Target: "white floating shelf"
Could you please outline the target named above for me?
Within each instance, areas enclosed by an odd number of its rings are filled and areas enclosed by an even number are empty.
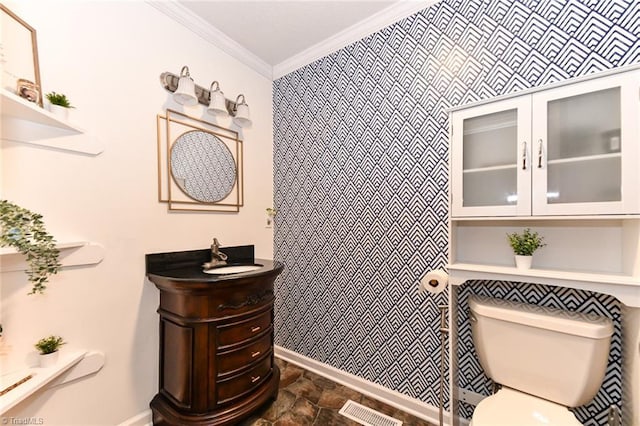
[[[449,281],[452,285],[460,285],[469,280],[495,280],[533,283],[581,289],[609,294],[618,298],[628,306],[640,307],[640,278],[624,274],[606,273],[595,273],[546,269],[518,269],[514,267],[479,264],[457,263],[448,265]]]
[[[4,89],[0,89],[0,109],[2,116],[2,130],[1,139],[9,141],[33,144],[62,150],[94,155],[100,154],[104,149],[103,144],[96,139],[88,136],[85,130],[71,123],[60,118],[36,104],[28,101]]]
[[[0,372],[2,376],[18,381],[22,378],[32,376],[13,388],[0,397],[0,416],[22,401],[29,397],[39,390],[48,387],[56,386],[98,372],[104,364],[105,358],[104,354],[100,352],[92,352],[88,353],[84,350],[76,350],[68,353],[61,351],[59,360],[54,366],[43,368],[25,368],[18,371],[8,372]]]
[[[60,251],[59,260],[63,267],[78,266],[84,266],[98,264],[103,260],[105,251],[104,247],[100,244],[82,241],[70,242],[57,244],[57,247]],[[2,248],[0,251],[0,272],[18,271],[27,269],[27,263],[24,256],[12,248]]]

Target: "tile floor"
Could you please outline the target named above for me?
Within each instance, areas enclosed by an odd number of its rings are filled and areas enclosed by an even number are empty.
[[[301,426],[305,425],[324,426],[356,426],[361,425],[337,413],[347,400],[351,400],[403,421],[403,426],[435,426],[428,422],[410,415],[327,379],[312,372],[303,369],[295,365],[276,358],[281,374],[280,387],[277,399],[273,404],[266,406],[252,417],[243,422],[240,426]]]

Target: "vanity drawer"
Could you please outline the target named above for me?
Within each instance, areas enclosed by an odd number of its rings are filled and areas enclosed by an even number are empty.
[[[217,396],[218,404],[224,404],[236,398],[262,384],[265,380],[269,378],[272,373],[272,357],[267,357],[253,368],[246,372],[218,382],[217,387]]]
[[[213,294],[210,300],[210,306],[211,312],[218,316],[227,316],[243,314],[273,304],[274,298],[273,285],[264,286],[264,283],[254,279],[248,279],[228,288],[220,286],[218,291]]]
[[[261,314],[242,321],[221,325],[217,327],[217,345],[219,349],[222,347],[242,342],[243,341],[257,336],[270,329],[272,321],[272,313],[270,309]]]
[[[217,354],[217,370],[218,376],[222,376],[235,370],[237,370],[247,366],[255,362],[271,352],[271,341],[272,343],[271,333],[267,333],[262,337],[255,341],[241,348],[227,352]]]

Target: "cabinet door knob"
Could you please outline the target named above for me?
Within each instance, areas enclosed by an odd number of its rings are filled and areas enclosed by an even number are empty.
[[[261,327],[259,326],[253,326],[255,327],[251,327],[251,332],[255,333],[256,332],[257,332],[261,330]]]
[[[543,147],[543,143],[542,139],[539,139],[538,160],[538,168],[542,168]]]
[[[258,381],[259,379],[260,381],[260,376],[252,376],[251,379],[251,383],[254,383]]]
[[[522,170],[526,170],[527,148],[527,142],[525,141],[523,142],[522,161]]]
[[[262,353],[259,351],[255,351],[257,352],[253,352],[251,355],[252,358],[254,358],[260,355]]]

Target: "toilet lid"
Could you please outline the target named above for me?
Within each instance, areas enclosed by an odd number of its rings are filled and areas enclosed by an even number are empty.
[[[474,410],[472,421],[473,426],[511,426],[515,425],[522,426],[583,426],[573,414],[564,406],[504,387],[495,394],[481,401]]]

